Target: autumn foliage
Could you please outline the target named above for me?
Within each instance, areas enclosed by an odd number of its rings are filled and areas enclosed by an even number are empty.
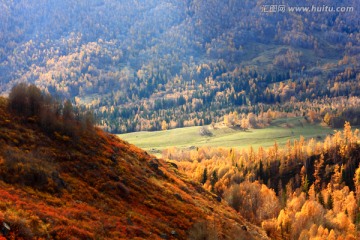
[[[206,188],[224,199],[236,210],[249,221],[262,227],[271,239],[313,239],[317,238],[334,239],[358,239],[360,235],[357,229],[360,225],[359,185],[360,173],[360,156],[359,133],[358,129],[353,130],[349,122],[345,122],[343,131],[337,131],[332,135],[327,136],[322,142],[314,139],[306,140],[302,137],[298,140],[290,141],[283,147],[279,147],[276,141],[272,147],[266,148],[260,147],[256,150],[252,148],[240,150],[230,149],[218,149],[207,147],[202,147],[192,150],[186,151],[174,148],[169,148],[163,152],[163,157],[174,161],[185,174],[202,184]],[[215,182],[213,176],[217,176]]]
[[[353,11],[344,13],[332,12],[312,13],[287,11],[277,14],[263,12],[262,8],[267,6],[265,1],[235,1],[209,0],[165,1],[149,0],[141,2],[134,0],[119,1],[113,0],[97,0],[90,3],[85,0],[72,1],[68,0],[48,2],[44,0],[8,1],[2,3],[0,41],[1,93],[9,91],[13,85],[21,81],[34,84],[51,93],[57,92],[79,104],[87,105],[96,112],[104,129],[118,133],[210,124],[221,120],[223,116],[231,112],[260,114],[262,104],[274,104],[291,102],[304,103],[327,98],[341,98],[345,101],[349,96],[360,97],[359,66],[360,42],[358,26],[358,0],[337,1],[333,0],[317,0],[314,6],[352,7]],[[288,6],[303,6],[299,0],[286,0]],[[331,111],[332,124],[338,125],[336,118],[343,117]]]
[[[17,111],[23,103],[16,104],[11,107],[14,102],[0,97],[0,224],[6,223],[11,229],[7,232],[0,232],[8,239],[158,239],[162,238],[175,239],[185,239],[191,236],[195,239],[208,233],[219,239],[232,239],[236,236],[241,236],[245,239],[251,239],[265,237],[265,233],[259,228],[247,222],[225,203],[220,203],[216,196],[204,190],[200,184],[188,179],[178,171],[177,166],[155,158],[140,149],[96,128],[84,129],[76,119],[71,119],[76,137],[61,132],[49,133],[41,123],[41,108],[35,107],[25,115],[22,115],[24,109]],[[53,116],[61,125],[66,114],[64,108],[59,116]],[[243,224],[247,226],[248,232],[242,229]]]

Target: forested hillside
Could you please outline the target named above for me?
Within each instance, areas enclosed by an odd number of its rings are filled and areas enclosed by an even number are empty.
[[[33,83],[50,92],[71,98],[74,103],[88,106],[96,112],[101,125],[110,131],[121,132],[161,129],[164,122],[167,128],[207,124],[218,121],[226,114],[241,107],[255,106],[259,103],[271,104],[291,101],[296,102],[326,97],[360,96],[359,73],[360,36],[359,31],[359,4],[357,0],[338,1],[332,0],[317,1],[316,6],[337,6],[352,7],[352,12],[263,12],[264,5],[269,5],[267,1],[250,1],[190,0],[144,1],[136,0],[116,1],[112,0],[76,1],[18,1],[2,0],[0,4],[0,72],[0,91],[6,94],[14,83],[23,81]],[[312,6],[313,2],[289,0],[285,6]],[[251,111],[257,115],[259,110],[238,109],[238,111]]]
[[[260,147],[256,149],[252,147],[240,151],[233,149],[203,147],[186,151],[181,149],[171,148],[163,153],[164,159],[169,159],[177,163],[180,170],[196,181],[203,184],[204,188],[222,197],[245,218],[263,228],[271,239],[359,239],[360,213],[360,152],[359,129],[353,130],[349,123],[345,123],[343,131],[337,131],[323,141],[318,141],[314,139],[306,140],[302,137],[293,141],[288,141],[285,147],[281,147],[275,142],[273,147],[267,148]]]

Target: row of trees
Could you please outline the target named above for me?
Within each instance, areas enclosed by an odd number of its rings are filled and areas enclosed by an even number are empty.
[[[175,104],[179,102],[183,103],[182,107],[155,111],[151,110],[154,105],[149,102],[146,103],[144,107],[124,107],[121,111],[115,108],[110,111],[100,108],[105,112],[98,113],[101,119],[106,118],[101,123],[107,130],[116,132],[156,130],[160,130],[191,126],[214,125],[221,123],[229,127],[241,127],[242,129],[253,128],[260,128],[268,126],[274,120],[278,118],[293,117],[303,117],[307,121],[313,123],[323,122],[334,128],[340,128],[344,125],[345,121],[349,121],[354,125],[358,125],[358,106],[360,103],[359,97],[338,97],[330,98],[326,97],[311,101],[293,101],[280,104],[257,104],[249,106],[225,107],[218,109],[217,106],[201,111],[195,111],[191,106],[197,103],[197,101],[188,104],[185,97],[180,96],[177,100],[168,99],[155,100],[155,104]],[[113,123],[114,118],[119,120]],[[220,105],[218,101],[216,104]]]
[[[73,137],[78,135],[80,131],[91,131],[95,122],[93,113],[89,111],[84,111],[84,109],[74,108],[71,101],[67,100],[62,102],[60,100],[54,99],[51,95],[41,92],[41,90],[34,85],[28,85],[24,82],[13,87],[9,95],[8,102],[8,106],[9,110],[28,122],[38,123],[42,130],[50,134],[64,134]]]
[[[260,128],[267,127],[273,120],[281,118],[304,117],[305,122],[314,123],[323,123],[333,128],[342,128],[347,121],[356,126],[360,124],[358,117],[359,115],[359,109],[360,99],[357,97],[353,97],[347,98],[340,97],[336,98],[325,98],[313,101],[285,103],[281,105],[275,105],[259,104],[254,107],[239,108],[240,115],[237,110],[224,115],[223,120],[223,125],[230,127],[239,127],[245,130],[248,128]],[[286,127],[292,127],[290,124]]]

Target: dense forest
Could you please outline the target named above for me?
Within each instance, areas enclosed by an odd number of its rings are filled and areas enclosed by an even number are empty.
[[[320,143],[314,139],[306,140],[302,138],[289,142],[281,149],[275,141],[274,146],[267,149],[260,147],[256,149],[251,148],[240,151],[233,149],[219,149],[207,147],[203,147],[192,150],[184,150],[171,148],[163,152],[163,158],[173,161],[178,165],[180,170],[194,180],[202,184],[207,189],[225,200],[244,217],[253,223],[262,227],[271,239],[359,239],[360,213],[360,151],[359,130],[352,130],[350,124],[346,122],[343,131],[337,131]]]
[[[84,1],[13,1],[3,0],[0,4],[1,11],[0,52],[0,91],[6,94],[15,83],[23,82],[34,83],[44,91],[71,99],[73,104],[85,106],[96,113],[99,124],[111,132],[125,132],[210,124],[214,122],[222,121],[225,115],[231,112],[260,114],[258,105],[272,105],[291,101],[298,104],[310,101],[336,97],[346,101],[348,96],[360,96],[359,73],[360,36],[359,31],[359,3],[355,0],[342,1],[322,0],[315,3],[320,6],[353,6],[353,12],[332,12],[310,13],[298,12],[270,13],[261,11],[267,1],[245,1],[193,0],[141,1],[137,0],[117,1],[110,0]],[[289,0],[287,6],[302,6],[302,2]],[[346,114],[340,111],[338,115]]]

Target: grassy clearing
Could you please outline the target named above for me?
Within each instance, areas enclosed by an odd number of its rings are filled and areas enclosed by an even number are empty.
[[[272,122],[271,126],[263,129],[251,129],[245,132],[237,129],[227,128],[211,129],[213,136],[202,136],[198,133],[201,127],[193,127],[154,132],[139,132],[117,135],[121,138],[156,155],[160,154],[162,150],[170,147],[187,148],[205,146],[233,148],[241,149],[252,146],[257,149],[260,146],[267,147],[272,146],[276,140],[279,145],[285,145],[288,139],[299,139],[301,135],[307,139],[314,138],[318,140],[324,139],[326,135],[334,132],[332,128],[325,127],[319,124],[311,124],[305,121],[301,116],[297,118],[283,119],[279,119]]]

